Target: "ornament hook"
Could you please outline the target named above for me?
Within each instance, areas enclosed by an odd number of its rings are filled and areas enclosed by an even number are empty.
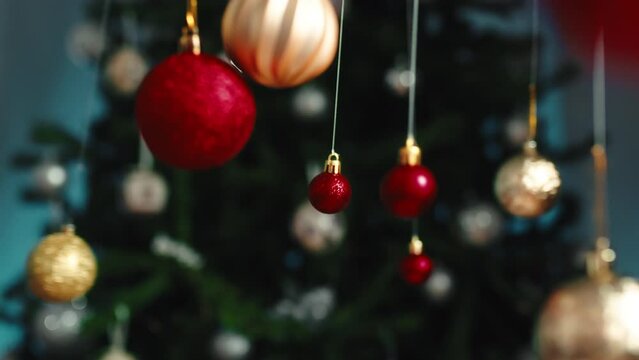
[[[423,244],[422,242],[417,235],[413,235],[409,244],[409,253],[412,255],[421,255],[423,252]]]
[[[199,34],[198,20],[197,17],[198,7],[197,0],[187,0],[186,25],[182,30],[182,35],[179,42],[179,46],[182,51],[189,51],[197,55],[201,54],[201,42]]]
[[[339,154],[334,151],[332,151],[329,155],[325,163],[325,166],[324,171],[328,173],[334,174],[338,174],[341,173],[341,162],[339,158]]]
[[[412,137],[408,137],[406,141],[406,145],[400,149],[399,154],[399,163],[402,165],[416,166],[421,164],[421,149],[416,143],[415,139]]]

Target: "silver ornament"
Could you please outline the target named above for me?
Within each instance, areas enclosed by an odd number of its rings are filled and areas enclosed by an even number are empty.
[[[145,215],[151,215],[159,213],[165,208],[168,198],[168,186],[162,177],[154,171],[145,169],[136,169],[129,173],[126,177],[123,183],[123,197],[125,208],[130,212],[134,214]]]
[[[149,70],[149,65],[142,55],[134,48],[129,46],[125,46],[116,51],[108,60],[105,68],[104,75],[109,87],[119,94],[127,96],[135,93]]]
[[[437,302],[442,302],[446,300],[450,297],[454,287],[454,283],[452,275],[446,269],[436,265],[433,272],[423,286],[423,290],[426,296],[431,300]]]
[[[251,343],[246,337],[238,333],[225,331],[218,334],[214,337],[211,343],[211,350],[214,359],[221,360],[240,360],[245,358],[249,353],[251,349]]]
[[[65,168],[61,165],[55,162],[50,161],[46,161],[38,165],[37,165],[33,172],[33,177],[36,189],[40,192],[46,195],[53,195],[61,189],[67,183],[67,173]]]
[[[343,219],[340,214],[325,214],[318,211],[308,202],[304,202],[296,211],[293,217],[291,229],[293,235],[304,249],[313,253],[317,253],[325,251],[335,247],[340,244],[345,234],[345,227]]]
[[[293,94],[292,104],[295,115],[303,119],[317,119],[326,112],[328,105],[328,101],[326,93],[316,86],[309,85],[303,87],[296,91],[294,95]]]
[[[76,345],[79,339],[81,331],[81,325],[86,313],[86,303],[82,298],[69,303],[61,304],[43,304],[41,308],[36,311],[33,321],[34,332],[37,338],[50,348],[56,349],[65,348]]]
[[[504,222],[503,216],[496,207],[489,203],[476,203],[465,208],[460,211],[457,218],[457,225],[462,238],[467,243],[477,246],[485,246],[495,241],[502,233]]]
[[[102,34],[98,24],[91,22],[81,23],[74,26],[67,35],[66,45],[69,58],[78,65],[87,63],[97,61],[104,50],[106,46],[106,37]]]

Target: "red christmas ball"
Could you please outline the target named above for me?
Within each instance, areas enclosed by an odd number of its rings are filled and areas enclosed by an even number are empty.
[[[144,80],[138,92],[136,103],[136,114],[138,126],[145,141],[152,152],[158,159],[176,167],[187,169],[201,169],[221,165],[231,159],[244,147],[250,136],[254,127],[256,113],[255,102],[250,90],[241,77],[230,65],[214,57],[184,52],[170,57],[154,68]]]
[[[421,165],[398,165],[393,168],[385,177],[381,185],[380,192],[382,201],[392,214],[404,218],[415,218],[433,203],[436,196],[437,186],[434,176],[427,168]]]
[[[309,199],[312,205],[320,212],[328,214],[333,214],[341,211],[346,208],[350,200],[352,193],[351,187],[346,177],[339,173],[322,172],[313,179],[310,184],[308,190]]]
[[[412,285],[417,285],[423,283],[430,275],[433,269],[433,265],[430,258],[423,254],[410,254],[404,258],[401,264],[401,275],[406,282]]]

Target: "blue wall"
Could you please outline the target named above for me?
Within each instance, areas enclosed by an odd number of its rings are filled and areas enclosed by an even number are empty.
[[[28,136],[35,119],[50,119],[58,122],[78,134],[86,129],[86,103],[93,76],[91,67],[77,67],[70,62],[66,54],[66,35],[71,26],[82,20],[84,15],[83,0],[41,1],[0,1],[0,245],[0,289],[4,289],[22,273],[29,251],[40,238],[43,227],[49,216],[47,205],[24,203],[21,199],[21,192],[30,180],[30,173],[16,171],[10,167],[10,159],[19,149],[35,150]],[[18,340],[19,330],[0,323],[0,356]]]

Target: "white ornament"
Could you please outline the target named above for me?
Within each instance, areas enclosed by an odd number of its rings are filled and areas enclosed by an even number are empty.
[[[453,279],[450,273],[442,267],[436,266],[433,272],[423,286],[424,292],[428,298],[436,302],[441,302],[447,300],[451,295],[454,285]]]
[[[149,70],[149,66],[147,62],[137,50],[133,47],[125,46],[116,51],[108,60],[105,69],[104,75],[110,87],[116,92],[122,95],[131,95],[135,93]]]
[[[136,358],[131,354],[125,351],[125,350],[118,346],[113,346],[99,359],[102,360],[136,360]]]
[[[66,348],[77,343],[80,335],[82,321],[86,314],[86,302],[81,299],[75,300],[71,303],[59,304],[43,304],[41,308],[36,312],[33,322],[34,330],[36,337],[52,348]]]
[[[302,247],[310,252],[316,253],[325,251],[338,245],[342,240],[345,234],[345,228],[343,218],[338,214],[325,214],[318,211],[308,202],[304,202],[296,211],[292,221],[292,234],[299,242]]]
[[[521,114],[514,116],[506,122],[504,129],[505,137],[509,144],[513,147],[520,147],[528,140],[529,132],[529,125],[527,120],[525,116]]]
[[[211,349],[214,359],[223,360],[240,360],[246,357],[249,353],[251,349],[251,343],[245,336],[232,332],[222,332],[215,336],[211,343]]]
[[[65,185],[67,181],[67,173],[64,167],[57,163],[49,161],[46,161],[35,167],[33,175],[36,189],[40,192],[47,195],[53,195]]]
[[[305,119],[316,119],[326,112],[328,105],[328,101],[326,93],[316,86],[309,85],[301,88],[293,95],[293,108],[295,115]]]
[[[123,195],[125,208],[130,212],[134,214],[145,215],[151,215],[159,213],[165,208],[168,198],[168,186],[162,177],[158,174],[151,170],[141,169],[136,169],[127,175],[123,184]]]
[[[391,68],[386,72],[385,79],[386,84],[391,91],[395,94],[399,96],[403,96],[407,95],[411,85],[415,82],[415,76],[409,69],[406,65],[398,65]]]
[[[91,22],[77,24],[70,31],[67,36],[67,50],[69,58],[76,64],[83,64],[89,62],[97,61],[104,50],[106,46],[106,40],[100,29],[99,25]]]
[[[485,246],[495,241],[502,234],[504,220],[502,215],[496,207],[488,203],[479,203],[468,206],[458,214],[458,225],[462,238],[468,243],[477,246]]]

